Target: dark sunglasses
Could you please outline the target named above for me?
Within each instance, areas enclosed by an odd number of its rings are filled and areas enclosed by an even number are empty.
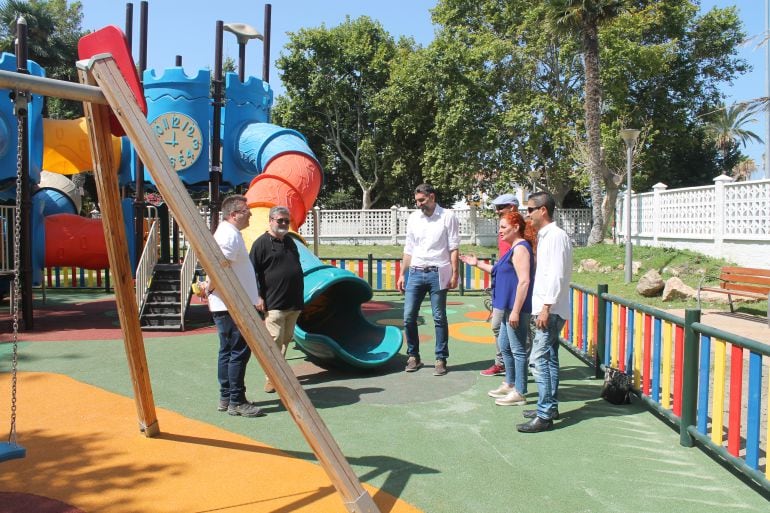
[[[285,218],[272,218],[272,220],[279,224],[289,224],[290,222],[290,220]]]
[[[511,207],[511,205],[496,205],[495,207],[497,211],[500,211],[505,209]]]
[[[541,208],[542,208],[542,206],[539,206],[535,207],[527,207],[527,212],[531,214],[532,212]]]

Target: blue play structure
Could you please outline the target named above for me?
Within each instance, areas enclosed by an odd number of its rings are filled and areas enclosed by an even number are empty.
[[[249,186],[246,195],[250,209],[266,211],[273,205],[284,205],[290,209],[295,230],[303,223],[308,210],[312,208],[323,180],[320,165],[303,136],[296,131],[268,123],[274,94],[268,84],[251,76],[243,84],[234,72],[225,76],[225,103],[222,110],[223,120],[220,131],[222,148],[221,184],[226,190],[238,186]],[[373,297],[368,283],[350,272],[323,264],[301,244],[306,305],[295,332],[295,339],[302,350],[319,360],[356,368],[372,368],[382,365],[397,354],[402,344],[402,332],[395,327],[374,325],[363,316],[361,305]],[[209,70],[201,69],[189,77],[182,67],[173,67],[158,73],[149,69],[143,76],[148,122],[166,151],[172,165],[182,182],[191,189],[207,187],[210,176],[210,149],[213,112]],[[57,236],[45,226],[56,216],[69,215],[73,227],[87,220],[79,218],[70,197],[53,187],[41,187],[33,194],[32,221],[33,282],[39,284],[48,249]],[[16,152],[16,122],[10,101],[0,101],[0,198],[15,198]],[[29,121],[31,130],[30,171],[32,184],[39,185],[44,143],[43,122],[39,108],[42,98],[33,98]],[[125,136],[120,144],[118,174],[120,186],[130,187],[135,183],[135,154]],[[133,210],[130,198],[125,198],[124,211],[127,235],[133,233]],[[15,57],[5,53],[0,60],[0,69],[15,69]],[[30,72],[43,76],[43,70],[31,63]],[[154,186],[151,177],[145,170],[144,180],[148,187]],[[130,255],[134,260],[133,237],[129,236]],[[72,265],[90,268],[82,262],[73,260]],[[72,258],[81,258],[79,251]]]

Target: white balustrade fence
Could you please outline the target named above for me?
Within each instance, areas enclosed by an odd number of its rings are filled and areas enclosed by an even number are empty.
[[[308,214],[306,222],[300,229],[299,233],[310,242],[314,237],[314,215],[318,220],[320,242],[347,245],[397,245],[405,242],[407,220],[413,209],[392,207],[391,209],[353,210],[329,210],[315,209]],[[461,243],[495,246],[497,239],[497,218],[485,216],[475,206],[465,209],[453,209],[460,223]],[[566,230],[575,245],[585,245],[590,231],[591,215],[589,209],[558,209],[555,221]]]
[[[660,183],[655,185],[652,192],[632,194],[630,205],[631,219],[631,240],[633,244],[693,250],[711,256],[726,259],[747,267],[770,268],[770,180],[736,182],[730,177],[722,175],[714,179],[715,185],[668,190],[666,185]],[[625,241],[625,195],[620,193],[616,209],[615,230]]]

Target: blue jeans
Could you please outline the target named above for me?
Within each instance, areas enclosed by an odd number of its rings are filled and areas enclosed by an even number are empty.
[[[507,322],[512,310],[504,310],[500,332],[497,343],[502,353],[502,357],[505,365],[505,381],[516,388],[522,394],[527,394],[527,352],[526,348],[530,317],[530,313],[520,313],[518,328],[514,328]]]
[[[559,343],[559,335],[566,321],[555,314],[550,314],[545,329],[536,328],[533,339],[531,359],[535,381],[538,385],[538,393],[537,416],[543,419],[550,419],[558,407],[557,393],[559,382],[559,359],[558,355]]]
[[[449,357],[448,346],[448,327],[446,311],[446,305],[447,289],[440,289],[438,271],[423,272],[421,271],[409,272],[405,293],[404,314],[404,325],[407,342],[407,355],[419,357],[419,344],[417,322],[418,313],[426,293],[430,294],[431,303],[435,329],[435,358],[445,360]]]
[[[236,405],[246,401],[245,388],[245,379],[246,367],[252,352],[241,335],[237,326],[228,312],[223,312],[212,312],[212,316],[218,332],[220,343],[218,358],[218,378],[220,385],[220,398],[227,399]]]

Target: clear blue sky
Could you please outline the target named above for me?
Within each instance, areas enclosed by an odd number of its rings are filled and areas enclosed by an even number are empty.
[[[150,0],[148,12],[148,67],[159,70],[173,65],[175,56],[181,55],[188,74],[200,68],[212,68],[214,60],[214,37],[216,21],[246,23],[262,31],[264,20],[264,3],[247,0]],[[321,25],[334,26],[344,21],[346,14],[353,18],[365,14],[377,20],[395,37],[402,35],[410,36],[423,46],[431,42],[434,32],[429,10],[436,4],[435,0],[277,0],[272,2],[271,85],[277,96],[282,92],[280,77],[272,64],[287,41],[287,32],[294,32],[301,28]],[[765,96],[765,48],[756,46],[763,39],[765,14],[763,0],[701,0],[702,10],[733,5],[737,5],[747,34],[754,39],[740,49],[740,55],[753,65],[753,71],[725,88],[727,103]],[[96,29],[112,24],[122,28],[125,22],[125,2],[110,0],[81,0],[84,15],[83,28]],[[248,75],[261,76],[262,64],[262,49],[260,41],[250,41],[246,51],[246,71]],[[224,54],[237,60],[238,50],[234,34],[224,33]],[[757,162],[758,167],[762,168],[763,144],[752,144],[743,151]],[[134,1],[134,55],[138,56],[139,1]],[[760,119],[750,129],[765,139],[765,119]]]

